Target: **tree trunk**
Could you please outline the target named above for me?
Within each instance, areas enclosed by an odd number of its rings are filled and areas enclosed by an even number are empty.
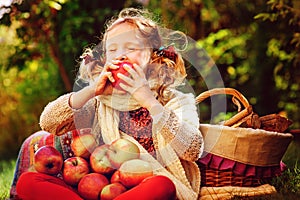
[[[60,75],[63,81],[65,88],[67,92],[71,92],[72,90],[72,85],[69,78],[64,66],[59,57],[58,50],[54,43],[50,43],[50,49],[51,55],[53,59],[56,63],[58,67]]]

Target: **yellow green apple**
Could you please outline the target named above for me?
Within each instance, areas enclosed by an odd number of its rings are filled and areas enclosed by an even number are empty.
[[[153,176],[153,170],[151,165],[149,162],[139,159],[134,159],[126,161],[120,166],[119,171],[119,179],[122,184],[128,188],[131,188],[137,185],[143,181],[146,178]]]
[[[86,133],[75,137],[72,141],[71,144],[71,149],[74,153],[75,156],[82,157],[86,159],[88,159],[93,151],[97,146],[97,143],[94,136],[90,133]]]
[[[117,169],[121,166],[121,164],[128,160],[135,159],[139,158],[140,154],[140,151],[137,145],[130,141],[126,139],[121,138],[112,142],[109,146],[109,148],[107,152],[107,156],[111,164]]]

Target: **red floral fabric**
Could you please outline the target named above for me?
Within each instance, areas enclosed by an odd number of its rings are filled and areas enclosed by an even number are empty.
[[[119,129],[124,132],[136,139],[151,155],[155,156],[155,152],[152,135],[152,119],[148,110],[144,108],[142,108],[132,111],[124,112],[120,112],[120,118]]]

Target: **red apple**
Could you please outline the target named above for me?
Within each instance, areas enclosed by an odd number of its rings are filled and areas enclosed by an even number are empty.
[[[127,190],[121,183],[113,183],[106,185],[102,190],[100,195],[100,199],[103,200],[112,200],[118,196],[123,193]]]
[[[107,153],[107,156],[111,163],[114,167],[118,168],[122,165],[121,164],[128,160],[135,159],[139,158],[140,154],[140,151],[137,145],[130,141],[129,140],[120,138],[112,142]]]
[[[92,153],[90,157],[90,164],[93,171],[98,173],[105,174],[112,174],[115,169],[111,164],[106,155],[109,147],[109,145],[105,144],[104,145],[98,146]]]
[[[60,152],[52,146],[47,145],[41,147],[35,152],[34,157],[34,164],[33,162],[34,167],[37,172],[43,173],[51,175],[56,175],[61,171],[63,164],[63,158]]]
[[[77,137],[74,138],[71,144],[71,148],[74,153],[75,156],[82,157],[86,159],[88,159],[93,151],[97,146],[97,143],[94,136],[92,134],[88,133],[77,136]]]
[[[134,160],[129,160],[123,163],[120,168],[119,171],[119,178],[121,183],[128,188],[131,188],[137,185],[141,182],[146,178],[152,176],[153,176],[153,171],[151,166],[149,162],[141,160],[142,159],[132,159]]]
[[[107,178],[103,175],[98,173],[90,173],[86,175],[79,181],[78,186],[78,192],[80,195],[82,197],[87,200],[98,200],[98,199],[103,188],[104,187],[109,184],[109,182]]]
[[[82,177],[89,173],[89,165],[88,163],[84,158],[80,157],[70,157],[64,161],[63,174],[63,178],[66,183],[70,185],[75,186],[78,184]]]
[[[118,170],[116,170],[112,175],[110,179],[110,181],[111,183],[115,183],[120,182],[120,171]]]
[[[110,70],[115,81],[116,82],[112,82],[113,87],[118,88],[116,89],[122,90],[121,86],[120,88],[120,83],[121,83],[125,84],[123,80],[119,80],[121,79],[116,75],[119,73],[123,74],[127,76],[128,74],[128,73],[125,68],[124,70],[124,65],[128,65],[129,67],[133,67],[133,64],[129,62],[122,62],[118,64],[116,64],[120,67],[117,69],[112,69]]]

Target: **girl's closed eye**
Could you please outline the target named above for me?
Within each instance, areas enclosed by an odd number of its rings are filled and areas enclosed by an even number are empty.
[[[111,48],[107,50],[110,52],[114,52],[118,49],[115,48]]]
[[[131,45],[127,45],[126,48],[128,51],[135,51],[140,49],[138,45],[130,44]]]
[[[109,52],[116,52],[118,47],[117,46],[116,44],[111,44],[106,47],[108,53]]]
[[[137,48],[131,47],[127,49],[130,51],[134,51],[138,49]]]

